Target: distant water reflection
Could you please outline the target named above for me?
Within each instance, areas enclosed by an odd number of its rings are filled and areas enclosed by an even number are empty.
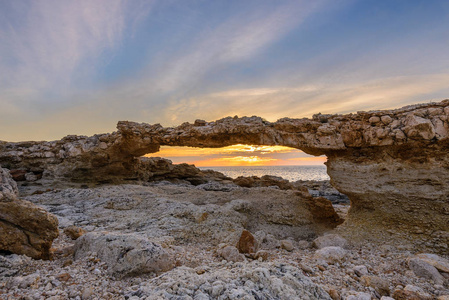
[[[240,176],[256,176],[260,177],[264,175],[270,175],[277,176],[281,177],[290,181],[305,180],[329,180],[329,177],[326,172],[326,166],[322,165],[315,166],[240,166],[218,167],[198,167],[203,170],[210,169],[220,172],[232,178],[236,178]]]

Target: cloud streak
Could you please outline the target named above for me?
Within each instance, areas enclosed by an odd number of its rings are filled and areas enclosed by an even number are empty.
[[[0,16],[3,21],[0,30],[1,41],[0,46],[0,86],[3,90],[0,100],[10,106],[9,111],[2,113],[14,113],[18,106],[24,107],[34,102],[44,105],[47,101],[55,105],[74,100],[70,97],[75,88],[86,85],[101,65],[107,63],[107,53],[119,47],[123,36],[129,14],[129,9],[125,0],[101,0],[91,1],[87,0],[73,1],[49,0],[37,0],[35,1],[11,1]]]
[[[176,53],[177,57],[162,65],[163,71],[158,74],[158,78],[155,84],[159,89],[165,92],[170,92],[187,89],[191,86],[200,83],[206,74],[223,65],[234,64],[251,59],[265,49],[280,39],[291,30],[299,25],[311,14],[317,10],[321,1],[288,1],[287,3],[270,10],[260,8],[252,11],[246,11],[230,18],[215,28],[201,32],[200,37],[187,49],[182,49],[182,53]]]
[[[309,85],[294,87],[285,87],[264,89],[233,90],[188,98],[169,108],[169,114],[177,117],[178,121],[182,120],[193,120],[201,115],[208,120],[213,120],[231,115],[259,115],[271,121],[287,116],[292,117],[310,117],[316,113],[348,113],[360,110],[397,108],[397,107],[415,102],[423,101],[423,95],[448,91],[449,74],[436,74],[421,76],[403,76],[373,80],[365,82],[347,83],[330,83],[313,86]],[[426,98],[427,101],[433,100],[437,101],[441,98]]]

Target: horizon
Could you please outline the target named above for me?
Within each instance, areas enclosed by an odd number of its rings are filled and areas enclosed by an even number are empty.
[[[0,116],[1,140],[8,141],[56,140],[68,135],[92,135],[104,132],[114,132],[117,120],[129,120],[172,127],[194,119],[215,120],[228,116],[256,115],[272,121],[285,117],[297,118],[310,117],[315,113],[342,114],[363,111],[397,108],[412,104],[439,101],[449,98],[449,51],[449,2],[442,0],[389,1],[361,0],[274,1],[262,0],[197,1],[121,0],[43,0],[0,1]],[[291,150],[266,154],[246,152],[240,149],[224,154],[179,150],[172,150],[166,158],[201,164],[212,164],[198,153],[209,155],[220,165],[289,164],[321,164],[320,159]]]
[[[231,167],[240,166],[291,166],[323,165],[327,158],[324,156],[316,156],[309,155],[300,150],[288,147],[280,146],[262,146],[237,144],[232,146],[217,148],[174,147],[170,146],[161,146],[160,151],[145,155],[145,157],[162,157],[171,160],[174,164],[185,163],[192,164],[198,167],[223,167],[227,166]]]

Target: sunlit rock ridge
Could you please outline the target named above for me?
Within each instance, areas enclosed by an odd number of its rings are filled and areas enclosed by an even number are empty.
[[[312,119],[300,119],[284,118],[274,122],[269,122],[259,117],[229,117],[213,122],[198,120],[193,124],[185,123],[177,127],[163,127],[159,124],[153,125],[124,121],[118,123],[116,132],[91,136],[68,136],[58,141],[38,142],[0,143],[0,164],[6,168],[23,170],[50,180],[63,180],[75,182],[119,182],[126,179],[147,179],[151,174],[153,162],[139,157],[146,154],[158,152],[160,146],[222,147],[237,144],[268,145],[278,145],[296,148],[313,155],[324,155],[328,156],[327,169],[333,185],[341,192],[349,196],[351,203],[350,215],[341,230],[354,238],[367,239],[383,234],[383,238],[413,239],[421,246],[444,250],[449,242],[449,176],[449,99],[441,102],[414,105],[392,110],[382,110],[342,115],[314,115]]]

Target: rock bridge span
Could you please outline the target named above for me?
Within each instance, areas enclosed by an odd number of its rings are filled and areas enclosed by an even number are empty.
[[[427,247],[446,249],[449,241],[449,127],[449,99],[441,102],[415,105],[393,110],[382,110],[343,115],[314,115],[312,119],[300,119],[284,118],[274,122],[269,122],[259,117],[230,117],[212,122],[197,120],[193,124],[185,123],[177,127],[164,127],[158,124],[153,125],[124,121],[118,123],[116,132],[91,136],[68,136],[58,141],[44,142],[0,142],[0,165],[10,169],[22,169],[47,179],[81,182],[118,182],[123,179],[136,178],[136,174],[147,167],[140,157],[145,154],[158,152],[160,146],[221,147],[237,144],[268,145],[280,145],[299,149],[311,155],[326,155],[328,159],[326,164],[328,173],[335,188],[349,197],[351,201],[351,208],[343,229],[354,238],[366,239],[381,234],[383,238],[398,238],[411,239]]]

